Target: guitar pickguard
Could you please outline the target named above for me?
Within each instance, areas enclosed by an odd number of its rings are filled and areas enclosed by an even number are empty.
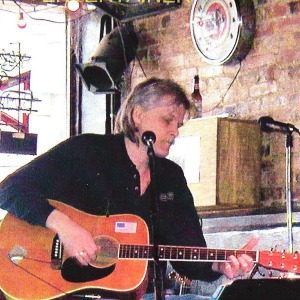
[[[64,279],[69,282],[78,283],[82,283],[89,282],[95,280],[102,279],[108,276],[114,271],[116,265],[112,265],[106,268],[96,268],[90,265],[86,266],[80,265],[76,259],[76,258],[71,257],[67,259],[66,259],[62,265],[61,274]]]

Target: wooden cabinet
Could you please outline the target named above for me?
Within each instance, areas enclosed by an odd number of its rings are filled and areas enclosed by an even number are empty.
[[[180,135],[178,140],[183,139],[185,146],[176,151],[177,143],[176,141],[170,156],[187,156],[179,162],[187,174],[190,170],[186,161],[190,161],[190,165],[199,172],[198,181],[188,182],[194,198],[195,206],[206,206],[215,205],[235,207],[246,207],[257,206],[259,199],[261,157],[260,153],[261,145],[261,133],[257,122],[227,118],[212,117],[212,118],[193,119],[188,121],[180,130]],[[192,148],[196,148],[193,154],[188,154]],[[198,140],[198,144],[193,142]],[[178,162],[178,159],[173,159]]]

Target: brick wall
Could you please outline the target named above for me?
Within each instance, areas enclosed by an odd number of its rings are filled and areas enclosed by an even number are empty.
[[[241,70],[239,64],[235,64],[216,66],[209,65],[203,61],[194,46],[190,34],[189,20],[193,0],[184,2],[180,8],[149,17],[135,20],[134,25],[140,37],[140,44],[138,54],[142,68],[136,61],[130,71],[132,75],[131,85],[134,85],[145,77],[144,72],[148,76],[170,77],[180,83],[191,94],[193,76],[199,73],[201,81],[200,86],[203,102],[204,116],[215,115],[225,113],[235,114],[237,118],[255,120],[262,116],[268,115],[279,121],[291,123],[300,128],[300,15],[300,1],[278,0],[254,0],[256,15],[256,33],[251,51],[241,63]],[[278,207],[285,205],[285,135],[278,133],[264,134],[262,146],[263,163],[262,161],[261,200],[264,205]],[[297,184],[300,180],[300,150],[299,135],[294,134],[294,139],[292,165],[292,182],[293,198],[296,204],[300,197],[300,188]],[[238,72],[237,79],[233,79]],[[227,90],[233,81],[231,88]]]

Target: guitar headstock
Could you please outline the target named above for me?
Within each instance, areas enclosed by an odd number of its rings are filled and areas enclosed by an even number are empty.
[[[168,273],[168,277],[170,280],[174,280],[177,285],[179,285],[179,289],[178,293],[179,295],[183,295],[189,293],[190,293],[190,291],[192,280],[185,276],[182,276],[178,273],[174,271],[170,271],[172,272]],[[176,287],[173,289],[176,290]]]
[[[300,256],[298,252],[297,251],[293,253],[288,253],[283,251],[281,252],[275,252],[271,250],[272,251],[259,251],[259,254],[258,263],[263,266],[269,269],[271,269],[290,272],[298,274],[300,274]]]
[[[192,280],[185,276],[181,276],[181,275],[174,271],[173,271],[169,273],[168,274],[168,278],[171,279],[175,280],[175,282],[186,286],[190,286],[192,281]]]

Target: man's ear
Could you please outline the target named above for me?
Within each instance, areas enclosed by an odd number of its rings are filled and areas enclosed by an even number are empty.
[[[140,123],[141,125],[142,119],[143,110],[141,106],[135,106],[133,109],[132,114],[132,118],[134,122],[134,124],[139,125]]]

